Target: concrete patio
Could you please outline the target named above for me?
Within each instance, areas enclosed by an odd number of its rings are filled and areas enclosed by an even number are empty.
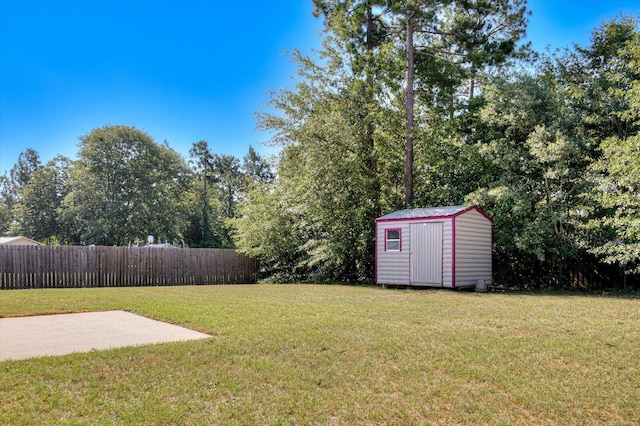
[[[62,355],[78,352],[86,352],[120,347],[210,338],[212,336],[182,327],[154,320],[124,311],[95,312],[8,318],[0,318],[0,361],[25,359],[34,357]]]

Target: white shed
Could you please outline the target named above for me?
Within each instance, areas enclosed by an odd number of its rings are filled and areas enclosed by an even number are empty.
[[[492,280],[492,219],[477,206],[450,206],[446,207],[424,208],[397,211],[376,219],[376,282],[380,284],[425,287],[437,287],[456,288],[473,287],[481,280],[488,285]]]

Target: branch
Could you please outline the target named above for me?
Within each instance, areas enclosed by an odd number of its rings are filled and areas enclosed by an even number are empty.
[[[463,57],[464,55],[465,54],[444,50],[445,49],[440,49],[428,48],[439,53],[448,54],[454,56]],[[423,51],[417,50],[415,52],[423,55],[432,57],[437,58],[437,56],[427,51]],[[427,46],[417,46],[415,47],[427,48]]]
[[[422,34],[439,35],[454,36],[457,35],[453,32],[445,31],[425,30],[416,30],[413,32]]]

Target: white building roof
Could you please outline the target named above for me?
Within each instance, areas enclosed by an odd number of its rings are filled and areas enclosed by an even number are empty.
[[[41,243],[31,239],[21,236],[14,236],[12,237],[0,237],[0,245],[41,245]]]

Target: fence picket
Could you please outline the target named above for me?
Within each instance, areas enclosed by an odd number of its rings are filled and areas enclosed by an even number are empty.
[[[229,284],[253,282],[258,264],[252,259],[233,250],[221,249],[204,249],[186,248],[182,249],[137,247],[112,247],[56,246],[0,246],[0,289],[131,286],[204,284]]]

